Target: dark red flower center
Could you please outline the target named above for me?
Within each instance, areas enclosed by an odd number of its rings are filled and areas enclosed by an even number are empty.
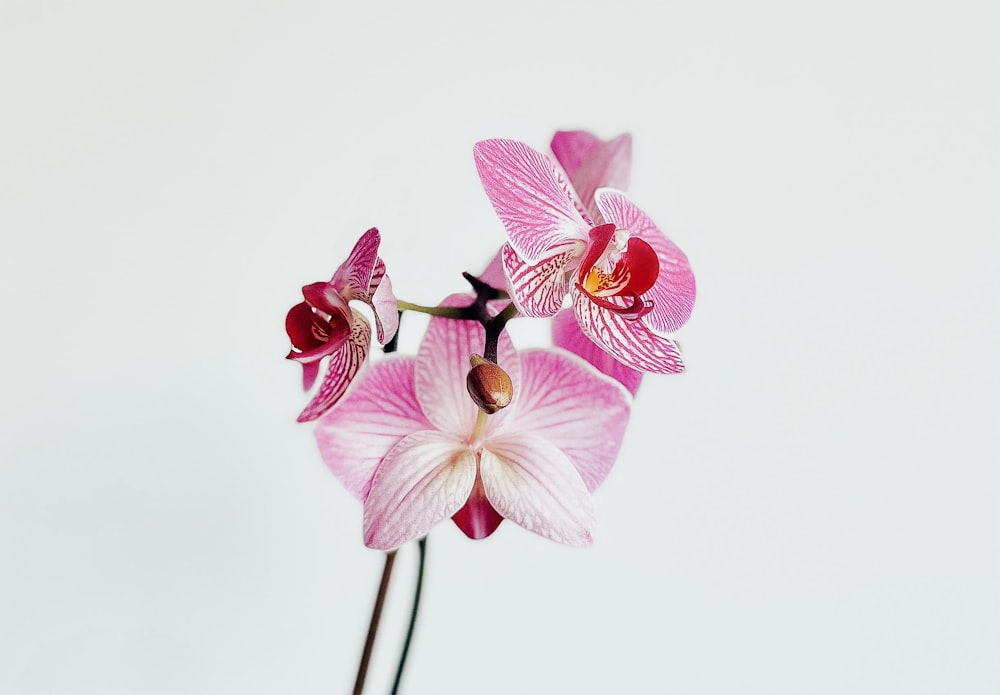
[[[590,230],[590,242],[578,273],[577,286],[595,304],[619,314],[628,319],[638,319],[653,309],[653,303],[640,296],[654,285],[659,273],[659,261],[655,251],[647,242],[637,237],[629,237],[626,230],[617,230],[614,224],[604,224]]]

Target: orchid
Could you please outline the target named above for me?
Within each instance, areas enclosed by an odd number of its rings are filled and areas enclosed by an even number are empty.
[[[384,566],[353,692],[362,694],[397,549],[414,540],[420,556],[410,620],[392,690],[397,693],[419,605],[428,534],[448,518],[472,541],[491,537],[506,520],[544,538],[573,547],[593,543],[597,517],[593,495],[615,465],[643,374],[683,371],[678,344],[669,337],[690,317],[695,295],[694,278],[686,257],[625,194],[631,175],[632,141],[627,133],[606,141],[586,131],[557,131],[551,142],[551,157],[514,140],[484,140],[474,146],[474,158],[483,186],[508,233],[498,252],[478,276],[462,272],[473,293],[450,295],[438,304],[424,305],[396,298],[379,251],[381,236],[374,226],[362,235],[330,280],[302,286],[303,301],[288,310],[285,325],[292,346],[287,358],[302,364],[302,388],[313,389],[325,360],[325,375],[298,421],[315,421],[313,432],[322,461],[360,506],[363,544],[384,551]],[[507,324],[522,317],[551,319],[551,345],[515,349]],[[400,319],[408,311],[431,316],[415,354],[397,354]],[[372,337],[369,310],[383,355],[368,360]]]
[[[510,375],[514,397],[509,406],[485,418],[465,391],[469,357],[482,349],[486,333],[480,323],[435,317],[431,321],[416,358],[400,356],[373,363],[344,400],[322,417],[315,431],[321,454],[332,472],[364,505],[364,543],[370,547],[390,549],[423,535],[449,516],[469,538],[488,537],[505,518],[537,534],[572,546],[591,543],[595,517],[591,493],[607,475],[620,447],[630,411],[631,398],[624,388],[579,358],[562,351],[536,349],[517,353],[507,335],[500,336],[497,363]],[[445,306],[461,304],[461,296],[449,298]]]
[[[377,255],[380,239],[379,231],[372,227],[360,237],[346,260],[338,267],[330,281],[312,283],[301,288],[304,301],[292,307],[287,314],[285,325],[292,347],[286,358],[299,362],[303,368],[303,388],[308,391],[315,382],[323,359],[329,357],[326,375],[317,392],[298,417],[299,422],[314,420],[331,407],[341,398],[366,359],[369,349],[371,329],[366,319],[348,304],[353,300],[360,300],[369,306],[373,312],[378,342],[383,345],[392,338],[398,328],[398,315],[395,298],[383,262]]]
[[[616,359],[639,372],[676,373],[684,369],[678,344],[667,336],[682,326],[690,316],[695,296],[695,282],[687,258],[623,192],[603,187],[593,191],[593,216],[551,159],[522,142],[500,139],[477,142],[473,152],[484,189],[506,229],[508,240],[501,253],[504,269],[517,306],[526,317],[554,317],[568,295],[582,332]]]

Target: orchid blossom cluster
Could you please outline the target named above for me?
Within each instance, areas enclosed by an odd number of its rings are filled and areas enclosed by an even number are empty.
[[[689,319],[695,298],[695,280],[686,256],[624,192],[629,185],[632,154],[629,134],[605,141],[585,131],[556,132],[548,154],[515,140],[489,139],[474,145],[474,161],[487,196],[506,231],[506,239],[492,263],[478,276],[463,274],[473,290],[444,297],[436,306],[420,306],[396,298],[379,251],[381,236],[375,227],[365,232],[329,281],[303,286],[303,300],[287,312],[286,329],[292,345],[288,358],[302,364],[304,389],[313,389],[325,360],[325,374],[298,420],[315,422],[315,435],[323,460],[345,488],[362,503],[364,544],[389,551],[425,534],[449,517],[471,539],[487,538],[506,519],[546,538],[572,545],[591,544],[596,518],[592,494],[607,476],[617,456],[643,373],[672,374],[684,370],[679,346],[670,336]],[[553,348],[516,349],[504,326],[520,317],[552,320]],[[430,321],[416,356],[396,353],[394,337],[403,311],[430,313]],[[370,361],[372,329],[354,301],[368,305],[385,357]]]

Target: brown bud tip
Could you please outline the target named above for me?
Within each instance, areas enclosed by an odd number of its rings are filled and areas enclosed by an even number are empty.
[[[467,389],[472,399],[482,411],[488,414],[492,414],[505,407],[511,402],[513,391],[512,383],[508,374],[496,364],[488,361],[478,355],[474,355],[469,359],[473,365],[467,375]]]

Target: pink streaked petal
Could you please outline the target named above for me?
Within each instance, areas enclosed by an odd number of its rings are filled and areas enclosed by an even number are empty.
[[[566,455],[544,437],[520,433],[516,435],[492,437],[487,441],[480,458],[480,473],[487,499],[500,515],[533,532],[558,542],[576,546],[592,544],[592,530],[596,524],[596,516],[591,496],[577,470]]]
[[[433,428],[420,409],[415,393],[414,376],[415,358],[411,356],[393,355],[371,364],[359,375],[354,386],[338,404],[319,419],[313,431],[321,456],[329,469],[352,495],[363,501],[368,495],[373,475],[379,463],[398,442],[412,433]]]
[[[551,141],[550,147],[557,160],[572,181],[577,172],[590,156],[593,151],[604,143],[601,139],[587,131],[577,130],[573,131],[557,131]]]
[[[427,533],[436,524],[458,512],[468,500],[476,478],[476,454],[466,445],[438,432],[422,431],[406,437],[389,452],[376,471],[364,508],[364,541],[367,546],[382,549],[392,549]]]
[[[602,188],[596,195],[597,204],[606,219],[647,242],[656,253],[660,265],[658,278],[651,289],[643,297],[653,302],[653,309],[641,319],[654,333],[665,334],[678,330],[689,318],[693,308],[696,292],[695,279],[686,255],[660,231],[648,216],[621,192]]]
[[[627,366],[616,359],[583,333],[573,310],[563,310],[553,318],[553,342],[555,346],[568,350],[584,359],[603,373],[615,379],[629,390],[634,396],[637,392],[644,374]]]
[[[477,321],[432,317],[418,352],[418,361],[416,371],[416,392],[423,411],[438,429],[460,439],[466,439],[473,431],[478,411],[467,390],[466,376],[470,368],[470,355],[483,353],[485,341],[485,330]],[[516,395],[520,382],[520,366],[518,356],[508,335],[505,331],[499,338],[497,362],[509,375]],[[445,299],[440,306],[466,306],[474,301],[470,295],[455,294]],[[501,423],[507,416],[503,410],[489,417]]]
[[[351,334],[339,350],[330,356],[326,374],[315,396],[297,418],[298,422],[306,422],[316,419],[334,405],[343,395],[366,358],[370,344],[371,330],[366,320],[356,312],[352,311]]]
[[[542,318],[551,316],[561,309],[571,285],[566,275],[583,251],[583,244],[579,243],[573,247],[536,265],[530,265],[519,258],[515,250],[508,243],[502,250],[504,270],[508,279],[510,290],[519,310],[523,315],[535,318]]]
[[[379,284],[371,295],[363,297],[372,309],[375,322],[377,339],[380,345],[385,345],[396,333],[399,323],[399,316],[397,302],[393,292],[390,277],[384,274],[384,265],[380,259],[377,268],[381,265],[382,272]]]
[[[495,531],[503,520],[502,516],[493,508],[486,497],[481,478],[477,473],[475,484],[467,502],[452,518],[455,524],[470,538],[476,540],[487,537]]]
[[[632,140],[630,135],[624,134],[608,142],[603,142],[592,151],[571,179],[573,186],[584,203],[591,218],[596,221],[603,216],[598,208],[594,197],[597,190],[603,187],[625,190],[629,187],[632,162]]]
[[[335,287],[348,299],[353,298],[356,294],[368,293],[371,284],[373,272],[378,258],[377,254],[380,242],[380,234],[377,228],[373,227],[365,232],[356,243],[348,257],[335,272],[330,282]]]
[[[475,161],[486,192],[507,231],[510,243],[522,259],[533,264],[551,255],[556,250],[575,240],[584,240],[591,225],[581,212],[582,205],[555,165],[549,158],[523,143],[511,140],[494,139],[477,142],[474,148]]]
[[[658,373],[679,373],[685,369],[677,342],[653,332],[639,320],[628,320],[614,312],[597,305],[579,291],[574,299],[574,310],[581,329],[592,340],[615,358],[628,366],[641,372]]]
[[[503,427],[504,435],[530,434],[546,440],[562,451],[576,468],[588,489],[592,491],[603,481],[616,460],[630,415],[632,397],[620,383],[600,373],[583,359],[563,351],[535,349],[521,352],[522,372],[522,386],[516,409]]]

